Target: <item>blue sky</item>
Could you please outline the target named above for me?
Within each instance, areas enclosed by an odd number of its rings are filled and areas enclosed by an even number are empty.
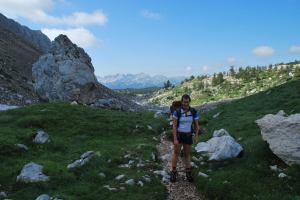
[[[299,25],[300,19],[300,1],[296,0],[192,0],[185,1],[173,0],[75,0],[0,0],[0,12],[33,29],[40,29],[52,39],[59,33],[65,33],[76,43],[87,51],[91,57],[97,75],[101,76],[119,73],[138,73],[143,72],[151,75],[160,74],[171,76],[210,74],[214,72],[227,70],[230,66],[265,65],[281,62],[288,62],[300,58],[300,29]]]

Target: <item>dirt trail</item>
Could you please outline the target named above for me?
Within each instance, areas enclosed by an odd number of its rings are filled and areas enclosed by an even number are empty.
[[[176,183],[166,182],[165,183],[169,194],[167,200],[203,200],[207,199],[202,196],[197,190],[194,184],[187,181],[185,175],[184,168],[185,170],[183,159],[182,157],[179,157],[179,161],[177,165],[178,174]],[[167,139],[165,134],[163,133],[161,136],[161,141],[158,147],[159,155],[167,157],[167,159],[163,159],[163,167],[165,171],[169,172],[171,168],[171,158],[173,147],[173,145],[171,141]],[[198,178],[195,175],[194,179]]]

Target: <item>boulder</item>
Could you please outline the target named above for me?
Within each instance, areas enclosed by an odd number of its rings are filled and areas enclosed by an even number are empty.
[[[267,142],[269,146],[273,153],[283,160],[286,164],[290,165],[295,164],[300,164],[300,114],[295,114],[288,116],[283,111],[279,111],[276,115],[272,114],[268,114],[261,118],[255,121],[261,129],[261,133],[263,140]]]
[[[21,172],[20,175],[17,176],[17,181],[26,182],[31,182],[48,181],[49,179],[50,178],[42,173],[43,166],[40,165],[33,162],[30,162],[23,167]]]
[[[225,129],[221,129],[214,132],[213,136],[214,135],[211,139],[206,142],[201,142],[197,144],[195,148],[197,152],[204,152],[208,154],[209,158],[209,160],[222,160],[230,158],[236,157],[241,153],[243,149],[241,145],[235,141],[236,140],[232,137],[230,135]]]

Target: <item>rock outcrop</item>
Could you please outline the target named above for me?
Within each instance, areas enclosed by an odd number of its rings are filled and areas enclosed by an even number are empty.
[[[93,105],[95,106],[104,107],[110,104],[117,108],[127,108],[135,104],[127,99],[122,99],[121,95],[116,93],[102,85],[98,82],[94,73],[94,68],[91,62],[91,59],[83,49],[72,43],[66,35],[59,35],[52,43],[50,49],[47,54],[42,55],[37,62],[33,64],[32,73],[35,81],[34,88],[42,101],[63,101],[70,102],[75,101],[81,104]]]
[[[263,140],[267,141],[271,150],[288,165],[296,164],[300,164],[300,114],[293,114],[289,116],[284,116],[286,115],[283,111],[279,111],[276,115],[272,114],[267,114],[262,118],[255,121],[261,129],[261,133]]]

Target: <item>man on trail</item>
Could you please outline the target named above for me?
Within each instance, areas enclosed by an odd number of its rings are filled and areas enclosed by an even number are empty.
[[[172,115],[173,119],[173,143],[174,145],[172,159],[172,166],[170,180],[172,182],[176,182],[177,172],[176,168],[178,159],[182,145],[184,150],[184,157],[186,173],[186,177],[189,182],[193,182],[192,170],[191,163],[191,147],[193,143],[193,134],[195,128],[196,137],[196,141],[198,141],[198,134],[200,129],[198,121],[199,119],[199,114],[195,109],[190,106],[191,99],[189,95],[184,94],[181,99],[181,107],[175,110]]]

